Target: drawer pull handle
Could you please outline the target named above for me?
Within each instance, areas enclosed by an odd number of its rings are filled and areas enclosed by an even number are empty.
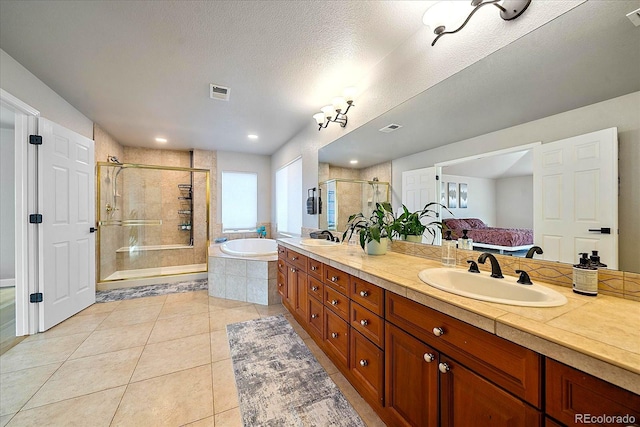
[[[367,321],[369,320],[364,319],[360,321],[360,324],[363,326],[367,326],[369,322]]]
[[[435,356],[431,353],[425,353],[423,357],[425,361],[429,363],[435,360]]]
[[[331,300],[331,304],[335,306],[337,305],[339,301],[334,299],[335,300]]]
[[[368,297],[369,295],[369,293],[367,291],[363,290],[364,291],[360,291],[360,296],[363,297]]]
[[[318,314],[312,314],[311,317],[313,319],[318,318]]]
[[[332,334],[331,332],[331,337],[335,339],[336,338],[338,338],[339,334],[335,332],[333,332]]]
[[[311,290],[315,292],[316,292],[320,289],[316,286],[312,286]]]
[[[317,269],[317,267],[315,266],[311,266],[311,270],[314,271],[318,270]]]
[[[359,360],[361,361],[359,362],[362,367],[366,367],[368,365],[368,361],[364,359],[363,360]]]
[[[335,282],[339,279],[338,278],[337,276],[332,276],[330,280],[332,281],[330,282]]]
[[[443,328],[439,327],[435,327],[434,329],[433,327],[433,334],[438,337],[443,335],[445,332]]]
[[[296,272],[296,269],[294,268],[290,268],[290,271],[294,273]]]
[[[291,259],[293,260],[291,261],[294,261],[298,259],[298,257],[297,256],[293,256]]]
[[[440,363],[439,363],[438,367],[440,372],[444,374],[450,371],[450,368],[448,364],[444,362]]]
[[[278,286],[281,287],[284,285],[281,283],[279,283]]]

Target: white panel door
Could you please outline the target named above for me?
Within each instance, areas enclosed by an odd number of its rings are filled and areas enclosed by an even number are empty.
[[[402,173],[402,202],[407,208],[411,212],[423,209],[425,205],[431,202],[438,202],[438,196],[436,196],[436,174],[435,167],[406,171]],[[423,237],[423,243],[432,243],[430,238]],[[425,223],[433,221],[433,219],[424,219],[423,222]],[[440,233],[438,231],[436,234],[438,242],[439,242]],[[401,213],[401,208],[396,212]]]
[[[94,141],[45,119],[39,119],[39,129],[44,141],[39,150],[39,195],[40,211],[43,216],[40,238],[40,283],[39,288],[43,295],[43,301],[40,305],[39,318],[39,330],[45,331],[95,302],[95,234],[89,230],[95,226],[94,163]]]
[[[534,147],[534,242],[545,250],[542,258],[575,264],[578,258],[578,253],[599,250],[602,261],[610,268],[617,269],[618,261],[618,155],[617,128],[611,128]],[[609,234],[600,232],[607,228],[611,230]]]

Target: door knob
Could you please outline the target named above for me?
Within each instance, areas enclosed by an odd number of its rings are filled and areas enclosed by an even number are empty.
[[[425,361],[429,363],[435,360],[435,356],[431,353],[425,353],[423,357]]]
[[[449,372],[450,368],[448,364],[444,362],[443,362],[439,364],[438,367],[441,373],[445,373]]]

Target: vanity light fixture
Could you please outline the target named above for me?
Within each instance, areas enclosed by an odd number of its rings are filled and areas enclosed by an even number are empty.
[[[330,122],[339,123],[341,127],[346,127],[348,118],[346,114],[353,105],[353,98],[355,90],[352,88],[348,88],[344,90],[344,95],[341,97],[337,97],[333,99],[332,105],[328,105],[322,108],[320,112],[313,115],[313,117],[316,121],[319,127],[318,130],[320,130],[327,127]]]
[[[492,5],[500,10],[500,17],[504,20],[514,20],[524,13],[532,0],[471,0],[470,5],[473,9],[469,12],[467,17],[462,24],[456,30],[448,30],[448,28],[453,28],[451,18],[459,15],[459,11],[460,7],[463,2],[456,0],[446,0],[436,3],[427,10],[423,17],[423,23],[427,26],[431,28],[436,36],[431,45],[432,47],[443,35],[457,33],[465,27],[473,15],[482,7],[488,5]],[[464,7],[467,11],[468,11],[468,7]]]

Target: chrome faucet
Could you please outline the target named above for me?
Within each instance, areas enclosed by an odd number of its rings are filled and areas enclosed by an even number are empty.
[[[491,265],[491,271],[492,269],[491,277],[496,278],[505,278],[502,274],[500,266],[497,260],[493,254],[484,252],[478,258],[478,263],[484,264],[487,258],[489,258]]]

